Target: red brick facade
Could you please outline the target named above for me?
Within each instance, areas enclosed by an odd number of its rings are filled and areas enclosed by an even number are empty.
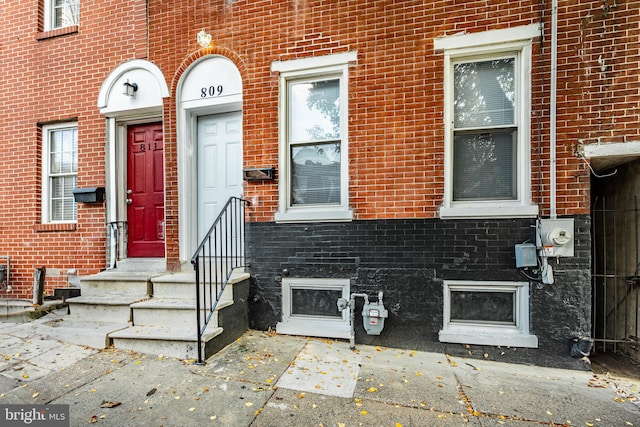
[[[96,206],[78,204],[78,224],[41,224],[41,162],[41,131],[43,125],[74,119],[78,122],[79,186],[105,186],[105,123],[96,106],[98,90],[108,73],[121,62],[146,55],[146,1],[122,1],[80,1],[80,26],[43,32],[43,2],[10,2],[2,4],[0,26],[0,56],[3,66],[0,75],[2,98],[0,105],[0,138],[3,142],[0,152],[0,174],[2,181],[0,212],[1,219],[0,255],[10,256],[11,265],[10,290],[0,289],[0,297],[32,297],[34,268],[47,266],[47,294],[53,287],[65,285],[68,271],[75,269],[79,275],[94,273],[105,267],[105,213],[103,204]]]
[[[531,97],[531,195],[542,216],[550,215],[549,137],[551,5],[540,1],[434,1],[237,0],[80,1],[80,25],[44,33],[42,9],[20,1],[2,5],[0,45],[2,102],[0,106],[1,170],[4,185],[0,191],[0,254],[12,257],[12,291],[0,290],[0,297],[30,297],[33,267],[48,266],[47,288],[64,283],[67,272],[75,268],[81,276],[105,268],[105,205],[78,205],[78,225],[41,225],[41,126],[75,118],[79,128],[79,187],[105,185],[105,121],[95,103],[102,83],[113,69],[130,59],[147,59],[162,69],[171,95],[164,99],[164,113],[167,264],[170,270],[179,269],[176,95],[180,75],[196,60],[211,53],[232,59],[243,78],[243,152],[245,168],[278,166],[278,74],[271,71],[271,62],[357,50],[357,63],[349,69],[349,194],[355,219],[437,218],[444,194],[443,54],[434,49],[433,38],[462,32],[471,33],[542,23],[544,36],[533,41]],[[596,1],[560,2],[558,40],[557,215],[589,214],[589,169],[576,155],[578,144],[621,142],[640,139],[640,103],[638,69],[640,62],[640,1]],[[256,222],[273,221],[278,203],[278,180],[271,182],[245,183],[245,196],[253,202],[249,220]],[[196,34],[203,28],[213,36],[213,46],[202,50],[196,43]]]

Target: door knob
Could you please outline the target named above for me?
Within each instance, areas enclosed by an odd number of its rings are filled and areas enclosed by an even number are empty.
[[[127,198],[126,201],[126,202],[128,205],[132,204],[132,199]]]
[[[134,192],[130,189],[129,189],[125,192],[129,195],[133,193]]]

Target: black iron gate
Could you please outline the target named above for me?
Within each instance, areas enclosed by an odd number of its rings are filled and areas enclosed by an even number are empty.
[[[592,334],[594,340],[594,352],[633,353],[639,343],[639,319],[640,259],[639,253],[640,213],[638,209],[638,200],[636,196],[622,199],[615,196],[600,195],[593,198],[591,211],[592,215]]]

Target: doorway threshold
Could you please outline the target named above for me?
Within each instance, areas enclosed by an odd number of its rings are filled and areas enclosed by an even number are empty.
[[[165,258],[128,258],[117,261],[116,266],[112,271],[127,272],[138,272],[142,271],[149,272],[166,272],[166,262]]]

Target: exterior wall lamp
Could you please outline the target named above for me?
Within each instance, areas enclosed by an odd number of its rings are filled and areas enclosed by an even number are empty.
[[[135,95],[138,89],[138,85],[135,83],[130,83],[128,79],[127,80],[123,85],[124,87],[123,95],[130,97],[135,97]]]
[[[197,34],[197,44],[203,48],[208,48],[211,44],[212,38],[211,34],[206,33],[206,32],[203,27],[203,29]]]

